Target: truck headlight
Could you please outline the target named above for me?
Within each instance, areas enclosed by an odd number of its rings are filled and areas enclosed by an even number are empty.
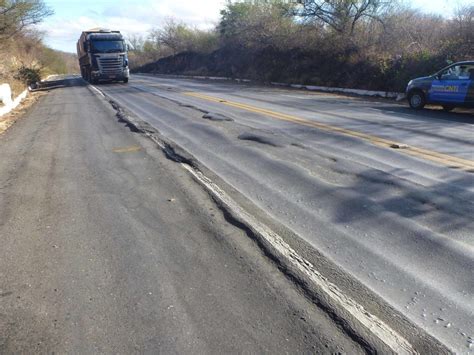
[[[128,65],[128,60],[129,59],[125,58],[123,63],[124,67],[127,67]]]

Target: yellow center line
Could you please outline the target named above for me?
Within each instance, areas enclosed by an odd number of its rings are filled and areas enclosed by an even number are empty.
[[[112,151],[116,153],[123,153],[136,152],[141,150],[141,147],[139,146],[131,146],[127,147],[119,148],[114,148]]]
[[[295,116],[277,112],[237,102],[230,101],[194,92],[183,92],[184,95],[190,96],[218,103],[252,112],[261,114],[284,121],[290,122],[331,132],[338,133],[348,136],[359,138],[381,147],[390,148],[394,146],[400,146],[400,143],[379,137],[363,133],[340,127],[330,125],[305,119]],[[474,161],[453,156],[422,148],[407,146],[400,150],[400,152],[435,162],[449,167],[456,168],[468,171],[474,171]]]

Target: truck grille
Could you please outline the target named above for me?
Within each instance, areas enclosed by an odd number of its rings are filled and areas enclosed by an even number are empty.
[[[99,65],[99,69],[102,74],[111,75],[122,74],[123,68],[123,57],[103,57],[98,60]]]

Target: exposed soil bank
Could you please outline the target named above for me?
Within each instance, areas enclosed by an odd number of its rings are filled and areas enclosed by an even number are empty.
[[[283,51],[270,47],[259,50],[254,50],[238,48],[222,48],[208,54],[189,52],[184,52],[158,60],[135,69],[136,72],[167,74],[174,74],[216,76],[251,79],[263,82],[280,82],[309,85],[315,85],[372,90],[403,92],[408,81],[413,78],[434,73],[441,68],[446,65],[445,58],[432,57],[428,60],[424,58],[402,58],[382,64],[365,60],[351,60],[350,52],[339,55],[321,53],[316,50],[310,52],[301,50]]]

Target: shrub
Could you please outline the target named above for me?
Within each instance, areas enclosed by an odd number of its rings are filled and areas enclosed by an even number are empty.
[[[21,66],[17,71],[17,72],[14,77],[18,80],[29,86],[38,82],[41,80],[41,76],[40,69],[23,66]]]

